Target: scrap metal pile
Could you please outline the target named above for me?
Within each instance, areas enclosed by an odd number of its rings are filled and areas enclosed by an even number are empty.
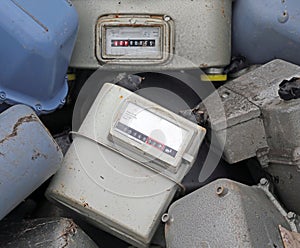
[[[121,0],[117,1],[97,0],[5,0],[0,2],[0,148],[0,247],[166,247],[170,248],[201,247],[245,247],[300,248],[300,98],[300,60],[298,54],[300,43],[298,25],[300,18],[300,2],[295,0],[273,1],[246,0],[160,1]]]

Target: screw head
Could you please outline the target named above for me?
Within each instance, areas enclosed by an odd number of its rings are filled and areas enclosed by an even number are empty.
[[[288,212],[287,214],[287,218],[290,220],[294,220],[296,218],[296,214],[293,212]]]
[[[167,213],[166,213],[162,215],[161,219],[163,223],[167,223],[170,219],[170,215]]]
[[[279,15],[278,20],[278,22],[283,23],[287,22],[289,18],[289,14],[287,10],[285,10]]]
[[[164,20],[167,22],[171,20],[171,17],[166,15],[165,17],[164,15]]]
[[[267,179],[265,178],[261,178],[260,180],[260,184],[263,186],[267,185],[269,183]]]
[[[230,93],[228,92],[226,92],[222,94],[221,97],[222,98],[224,99],[229,97]]]
[[[227,188],[222,186],[218,186],[216,190],[216,192],[217,196],[221,197],[225,196],[228,192],[228,189]]]
[[[0,100],[5,100],[6,99],[6,95],[5,92],[0,92]]]
[[[41,104],[36,104],[35,107],[36,111],[38,112],[42,111],[42,107]]]

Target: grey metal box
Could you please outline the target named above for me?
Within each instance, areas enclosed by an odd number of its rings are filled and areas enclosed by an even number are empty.
[[[168,219],[165,228],[167,247],[173,248],[192,247],[190,248],[202,247],[209,248],[220,247],[229,248],[236,247],[251,248],[264,247],[266,248],[283,247],[283,245],[279,230],[279,224],[290,230],[291,228],[286,218],[276,207],[276,200],[272,202],[269,197],[270,193],[266,193],[261,186],[254,186],[250,187],[227,179],[219,179],[188,195],[173,203],[168,210]]]
[[[112,64],[107,61],[108,64],[102,68],[97,58],[99,54],[99,31],[97,24],[100,19],[108,15],[113,18],[112,23],[119,23],[124,26],[124,22],[120,22],[122,15],[130,16],[127,25],[141,24],[140,17],[143,16],[150,21],[154,21],[160,18],[162,23],[169,23],[169,20],[174,24],[166,34],[169,37],[167,46],[170,48],[164,51],[169,54],[170,58],[157,65],[144,62],[139,63],[135,68],[139,70],[152,69],[181,69],[195,67],[207,68],[210,67],[222,67],[229,64],[231,55],[231,14],[232,0],[221,1],[217,0],[190,1],[172,0],[156,1],[127,0],[121,1],[115,0],[111,1],[103,0],[74,0],[73,3],[78,11],[80,24],[78,38],[74,52],[71,61],[70,67],[111,69],[116,68],[116,61],[111,60]],[[119,69],[124,67],[117,65]]]

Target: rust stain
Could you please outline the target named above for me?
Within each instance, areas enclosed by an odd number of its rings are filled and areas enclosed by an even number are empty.
[[[123,99],[123,96],[122,95],[118,98]]]
[[[34,160],[35,160],[39,157],[44,157],[42,158],[48,159],[48,156],[35,150],[34,149],[34,154],[33,154],[31,159]]]
[[[150,15],[150,18],[153,19],[161,19],[162,21],[163,17],[159,15]]]
[[[36,121],[38,121],[37,117],[35,115],[31,114],[31,115],[23,117],[19,119],[18,120],[15,124],[13,128],[13,131],[11,133],[1,140],[0,139],[0,144],[2,144],[11,138],[12,138],[18,135],[18,130],[19,126],[20,126],[24,123]]]
[[[61,238],[65,241],[65,243],[62,247],[62,248],[64,247],[68,247],[69,245],[69,243],[70,237],[75,236],[73,235],[77,232],[78,226],[73,222],[74,221],[68,220],[68,224],[69,224],[63,231],[61,235],[58,237]]]
[[[84,208],[88,207],[89,209],[90,207],[88,203],[87,203],[84,197],[80,197],[80,200]]]
[[[284,248],[299,248],[300,246],[300,234],[295,232],[292,232],[286,229],[280,225],[279,224],[279,228],[282,239],[284,246]]]
[[[201,66],[199,67],[203,68],[207,68],[208,66],[208,64],[203,63],[199,65]]]
[[[165,234],[168,234],[170,230],[171,223],[170,222],[166,222],[168,223],[165,223],[165,229],[164,227],[165,231]]]
[[[222,6],[221,11],[221,12],[224,18],[226,18],[224,6],[223,8]]]

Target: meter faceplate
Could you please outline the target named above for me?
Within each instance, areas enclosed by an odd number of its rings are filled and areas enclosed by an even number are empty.
[[[115,144],[120,144],[127,149],[143,155],[147,155],[147,162],[159,164],[159,166],[172,172],[175,173],[177,172],[182,163],[182,158],[195,135],[195,131],[194,126],[188,125],[191,123],[180,118],[176,118],[164,109],[152,104],[147,100],[140,97],[134,94],[132,94],[119,108],[115,117],[113,123],[110,133],[112,139]]]
[[[100,62],[104,63],[123,64],[154,64],[166,62],[170,58],[171,50],[171,45],[173,33],[173,24],[172,20],[164,21],[162,16],[154,16],[156,17],[144,16],[118,15],[120,16],[106,16],[99,18],[96,28],[96,56]]]

